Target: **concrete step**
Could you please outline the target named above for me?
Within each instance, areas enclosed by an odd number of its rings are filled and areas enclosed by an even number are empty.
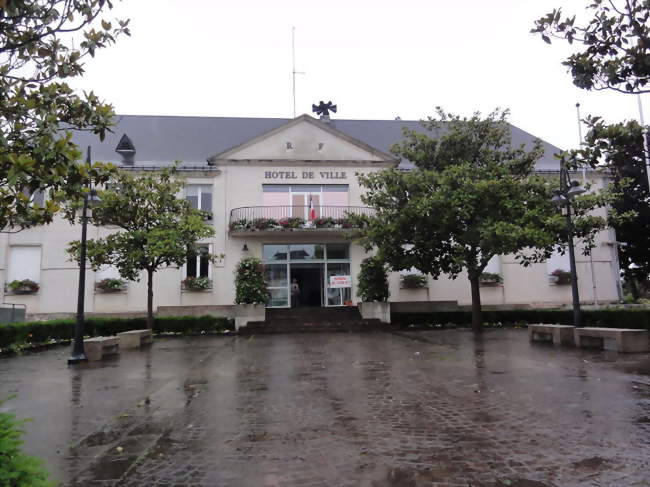
[[[337,332],[356,332],[379,331],[387,329],[391,327],[377,319],[362,319],[355,321],[350,321],[338,322],[334,321],[324,322],[307,322],[300,324],[292,323],[284,324],[264,322],[250,322],[246,327],[239,330],[239,335],[268,334],[291,333],[314,333]]]

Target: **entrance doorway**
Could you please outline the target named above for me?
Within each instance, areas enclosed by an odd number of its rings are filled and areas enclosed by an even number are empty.
[[[310,244],[263,244],[263,260],[266,282],[269,293],[268,307],[289,307],[298,305],[302,307],[343,306],[352,305],[352,294],[350,274],[350,246],[346,243]],[[296,278],[300,294],[296,304],[291,298],[291,282]],[[347,277],[348,285],[341,287],[340,282],[332,283],[333,277]]]
[[[295,279],[298,286],[298,293],[294,295],[294,292],[291,293],[291,307],[318,307],[322,306],[323,264],[318,263],[292,264],[290,266],[290,276],[292,288]]]

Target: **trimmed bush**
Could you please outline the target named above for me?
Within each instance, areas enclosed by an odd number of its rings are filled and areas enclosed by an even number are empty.
[[[261,260],[252,257],[242,259],[237,265],[235,272],[235,283],[236,291],[235,304],[262,304],[266,303],[269,297],[269,293],[264,276],[264,268]]]
[[[612,328],[650,329],[650,309],[639,309],[607,308],[609,309],[587,310],[582,310],[583,326],[590,326]],[[524,310],[483,310],[483,318],[486,323],[517,324],[528,323],[540,323],[573,325],[573,311],[569,309],[526,309]],[[441,311],[426,313],[394,313],[391,319],[392,323],[403,326],[416,325],[447,325],[468,326],[471,322],[471,311]]]
[[[39,344],[70,340],[74,338],[75,319],[60,319],[47,321],[0,324],[0,349],[29,344]],[[214,333],[234,329],[234,319],[209,316],[195,317],[159,317],[155,318],[153,330],[156,334],[173,333]],[[146,316],[136,318],[89,318],[85,320],[85,336],[108,336],[127,331],[139,329],[146,329]]]
[[[17,420],[14,414],[0,413],[0,486],[41,487],[53,487],[54,483],[48,480],[49,475],[43,466],[43,461],[34,457],[29,456],[21,452],[24,420]]]
[[[388,284],[387,269],[385,263],[381,261],[377,256],[364,259],[361,264],[361,269],[358,278],[358,288],[357,292],[363,302],[386,302],[390,296]]]

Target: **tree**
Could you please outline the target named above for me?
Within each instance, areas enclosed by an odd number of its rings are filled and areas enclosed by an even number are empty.
[[[175,177],[175,169],[165,169],[158,174],[137,176],[120,171],[107,190],[99,192],[100,203],[93,210],[91,221],[97,225],[109,225],[119,227],[120,231],[103,238],[87,240],[87,257],[94,271],[105,265],[115,266],[123,278],[137,282],[143,270],[147,275],[147,324],[150,329],[153,325],[153,276],[158,270],[171,265],[184,265],[188,258],[195,257],[200,253],[198,241],[214,235],[213,227],[205,222],[205,212],[192,208],[189,202],[177,196],[183,187],[183,181]],[[80,257],[80,241],[71,242],[68,252],[76,261]],[[200,254],[212,260],[212,254]]]
[[[79,196],[88,179],[101,180],[106,165],[79,164],[80,153],[72,141],[72,130],[90,131],[102,139],[110,126],[113,115],[112,107],[101,101],[92,93],[76,94],[64,80],[83,75],[83,62],[89,56],[94,56],[97,50],[114,43],[118,35],[129,34],[128,21],[117,21],[116,25],[108,21],[99,19],[100,14],[112,8],[110,0],[0,0],[0,229],[11,227],[16,230],[51,221],[63,199]],[[49,190],[52,197],[41,207],[30,202],[30,195]],[[99,29],[92,27],[99,22]]]
[[[563,17],[561,8],[556,9],[536,21],[531,33],[539,33],[544,41],[550,44],[553,37],[566,40],[570,44],[577,42],[584,46],[584,50],[572,55],[563,62],[570,70],[575,85],[586,90],[600,90],[609,89],[624,93],[650,93],[650,3],[646,0],[592,0],[587,8],[594,12],[590,21],[584,26],[575,26],[576,17]]]
[[[495,111],[483,119],[478,112],[468,119],[448,114],[438,108],[439,122],[431,118],[422,124],[431,134],[404,129],[404,141],[392,148],[395,154],[412,162],[417,166],[413,171],[386,170],[358,177],[366,191],[362,199],[365,204],[375,209],[375,214],[363,222],[360,241],[367,250],[376,249],[378,258],[388,263],[393,270],[417,269],[436,278],[443,273],[455,278],[466,269],[471,288],[473,329],[480,332],[482,324],[479,278],[491,258],[496,255],[515,254],[521,264],[526,265],[546,259],[568,237],[564,219],[560,212],[550,201],[557,182],[532,175],[535,163],[543,154],[540,141],[536,141],[531,148],[511,146],[507,111]],[[603,195],[582,196],[575,206],[576,236],[585,238],[587,248],[593,241],[595,233],[607,224],[603,218],[589,215],[589,211],[602,202]]]
[[[618,215],[629,214],[635,217],[626,219],[613,219],[611,223],[616,232],[617,240],[625,244],[617,249],[624,278],[629,283],[635,301],[640,297],[636,283],[646,281],[650,272],[650,193],[646,162],[646,151],[643,144],[644,128],[635,121],[607,125],[600,117],[588,117],[585,121],[589,129],[582,148],[567,153],[566,158],[573,166],[584,166],[608,170],[612,179],[612,183],[618,196],[610,204]]]

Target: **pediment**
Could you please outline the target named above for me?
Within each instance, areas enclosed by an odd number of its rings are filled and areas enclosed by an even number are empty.
[[[340,161],[397,162],[396,158],[342,132],[308,115],[303,115],[287,123],[214,156],[208,159],[210,163],[216,163],[221,160],[272,160],[285,161],[289,160],[304,161]]]

